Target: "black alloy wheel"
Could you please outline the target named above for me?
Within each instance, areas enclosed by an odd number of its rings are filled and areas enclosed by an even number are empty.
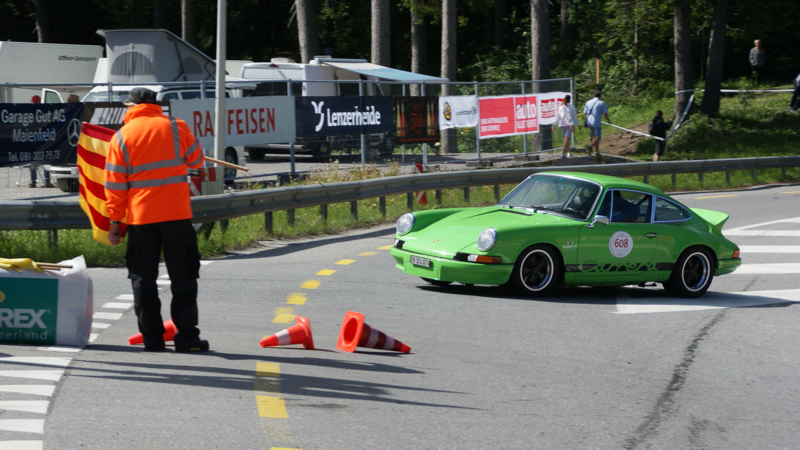
[[[548,247],[540,245],[535,245],[525,250],[518,259],[512,275],[512,280],[518,291],[524,295],[535,296],[542,295],[551,290],[559,278],[560,270],[559,258]]]

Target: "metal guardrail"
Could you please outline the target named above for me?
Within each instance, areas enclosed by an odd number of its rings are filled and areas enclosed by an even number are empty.
[[[534,167],[426,173],[382,178],[351,182],[329,183],[301,186],[294,186],[239,192],[192,198],[192,206],[195,223],[213,222],[243,216],[282,210],[338,203],[342,203],[414,192],[491,185],[519,183],[531,174],[548,171],[588,172],[623,177],[669,175],[689,173],[723,172],[777,168],[800,167],[800,156],[748,158],[646,163],[636,163],[549,167]],[[89,220],[75,198],[66,200],[6,201],[0,203],[0,230],[39,230],[84,229],[90,228]]]

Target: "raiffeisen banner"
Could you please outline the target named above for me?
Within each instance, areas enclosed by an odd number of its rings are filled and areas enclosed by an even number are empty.
[[[296,97],[297,123],[297,136],[365,134],[390,132],[394,131],[393,108],[393,98],[389,97]]]
[[[226,98],[226,116],[224,121],[226,129],[225,146],[231,146],[293,142],[295,138],[295,122],[294,99],[290,97],[249,97],[245,98]],[[216,99],[193,99],[195,100],[170,101],[170,115],[184,120],[204,148],[214,148],[215,118]]]
[[[477,127],[479,118],[478,101],[478,96],[443,96],[439,98],[439,125],[440,129]]]

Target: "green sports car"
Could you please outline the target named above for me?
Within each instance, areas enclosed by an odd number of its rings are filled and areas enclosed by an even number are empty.
[[[714,276],[732,273],[741,263],[738,246],[723,236],[721,230],[728,218],[724,213],[686,207],[658,189],[646,184],[615,177],[585,173],[547,172],[529,176],[497,204],[489,207],[440,209],[404,214],[398,221],[396,237],[391,252],[399,269],[435,285],[445,285],[455,282],[467,284],[510,285],[525,295],[538,296],[545,294],[557,285],[619,286],[660,281],[670,295],[682,297],[699,297],[708,289]]]

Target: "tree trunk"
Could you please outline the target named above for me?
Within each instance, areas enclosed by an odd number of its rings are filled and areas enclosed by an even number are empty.
[[[570,0],[560,0],[560,30],[558,51],[562,59],[568,59],[573,53],[574,45],[577,35],[577,25],[569,23],[569,4]]]
[[[308,64],[318,53],[319,46],[318,43],[318,37],[316,25],[316,12],[314,0],[296,0],[296,7],[299,43],[301,56],[301,63]]]
[[[181,6],[182,28],[181,32],[183,41],[184,40],[191,45],[196,46],[197,41],[196,30],[195,0],[181,0]]]
[[[691,56],[691,32],[689,24],[690,10],[687,1],[683,1],[675,4],[674,9],[674,52],[675,74],[675,91],[680,92],[693,89],[692,61]],[[674,112],[674,117],[678,119],[688,103],[691,92],[676,93],[676,100]]]
[[[371,0],[371,33],[372,37],[371,42],[371,59],[373,64],[385,66],[390,66],[390,4],[389,0]]]
[[[456,8],[456,0],[442,0],[442,28],[441,51],[441,77],[446,78],[451,82],[456,81],[456,21],[457,17]],[[443,153],[457,153],[457,135],[454,129],[442,130],[441,136],[442,140],[441,148]],[[444,85],[442,88],[442,95],[455,95],[457,89],[452,85]]]
[[[426,45],[426,25],[423,20],[423,16],[415,9],[416,5],[413,5],[411,11],[411,71],[415,73],[423,73],[426,71],[425,62],[427,58]],[[411,96],[417,96],[421,95],[421,87],[415,84],[410,86]]]
[[[550,34],[548,0],[530,0],[531,16],[531,30],[532,80],[545,80],[550,78]],[[552,137],[551,126],[540,127],[540,132],[533,135],[532,144],[534,149],[552,149]],[[549,83],[533,83],[532,93],[542,93],[550,91]]]
[[[500,47],[504,46],[510,33],[508,20],[509,12],[509,7],[508,0],[495,0],[494,7],[494,29],[495,33],[494,40],[496,46]]]
[[[707,115],[712,116],[716,115],[719,111],[720,103],[720,90],[723,71],[723,62],[726,28],[726,22],[729,5],[729,0],[720,0],[714,9],[709,46],[708,64],[705,89],[702,107],[702,112]]]
[[[36,0],[35,4],[36,16],[36,24],[37,38],[39,43],[48,43],[52,41],[51,32],[47,8],[46,4],[46,0]]]
[[[167,0],[155,0],[154,5],[154,19],[153,23],[154,28],[167,28]]]

